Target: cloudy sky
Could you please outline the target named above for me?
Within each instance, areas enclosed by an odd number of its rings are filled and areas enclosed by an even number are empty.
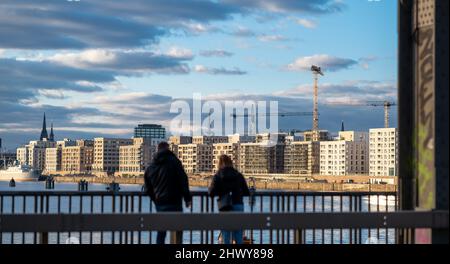
[[[343,119],[347,129],[363,130],[383,126],[383,109],[364,106],[349,106],[370,100],[396,100],[396,36],[396,1],[334,0],[140,0],[39,0],[0,0],[0,135],[6,147],[11,149],[39,136],[43,112],[47,114],[48,122],[54,122],[56,137],[89,138],[96,136],[130,137],[136,123],[161,123],[167,127],[174,115],[169,113],[171,101],[192,98],[193,93],[200,93],[205,98],[220,100],[277,100],[281,112],[312,111],[312,77],[308,70],[311,64],[319,64],[326,74],[320,81],[320,128],[337,131]],[[286,117],[279,120],[281,129],[310,129],[312,117]],[[391,111],[391,125],[396,126],[396,108]]]

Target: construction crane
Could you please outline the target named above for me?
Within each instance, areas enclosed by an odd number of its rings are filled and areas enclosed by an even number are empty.
[[[267,113],[264,115],[269,116],[289,117],[294,116],[310,116],[314,114],[311,112],[278,112],[276,113]],[[242,117],[246,118],[251,117],[251,130],[252,130],[250,134],[253,134],[255,130],[255,115],[253,107],[250,114],[231,114],[231,116],[235,119],[238,117]]]
[[[278,113],[267,113],[264,115],[269,116],[277,116],[281,117],[298,116],[311,116],[314,114],[311,112],[282,112]],[[252,116],[252,114],[245,114],[239,115],[235,114],[231,114],[232,117],[234,118],[241,117],[245,117]]]
[[[318,131],[319,129],[319,124],[318,105],[318,81],[319,75],[324,76],[323,72],[322,72],[320,67],[313,65],[312,64],[311,69],[311,70],[313,74],[314,83],[313,90],[314,88],[313,95],[313,126],[312,130],[314,131]]]
[[[385,128],[389,128],[390,112],[390,108],[397,105],[395,102],[389,101],[365,101],[367,102],[357,103],[349,103],[351,102],[345,103],[329,103],[330,105],[349,106],[365,106],[380,107],[380,106],[384,107],[384,124]]]
[[[379,106],[383,106],[384,108],[384,120],[385,128],[389,128],[389,115],[390,109],[392,106],[396,106],[396,104],[395,102],[385,101],[369,101],[366,103],[370,106],[379,107]]]

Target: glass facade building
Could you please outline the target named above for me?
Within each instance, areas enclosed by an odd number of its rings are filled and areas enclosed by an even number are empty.
[[[160,125],[154,124],[139,124],[138,126],[134,128],[134,137],[137,138],[139,137],[144,138],[161,139],[165,139],[165,132],[166,134],[165,128]]]

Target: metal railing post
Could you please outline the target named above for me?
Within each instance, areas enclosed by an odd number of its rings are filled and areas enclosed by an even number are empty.
[[[40,235],[40,244],[48,244],[49,240],[48,242],[48,232],[41,232]]]
[[[182,236],[183,232],[181,231],[169,231],[169,238],[170,244],[182,244]]]
[[[304,230],[302,229],[298,229],[293,232],[295,232],[294,239],[294,243],[297,244],[303,244],[303,234]]]

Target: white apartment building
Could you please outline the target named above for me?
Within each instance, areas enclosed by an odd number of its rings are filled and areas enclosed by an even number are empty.
[[[178,147],[178,157],[182,163],[187,174],[188,173],[195,173],[212,172],[213,168],[212,160],[213,160],[213,144],[179,144]]]
[[[192,137],[190,136],[170,136],[168,142],[170,144],[178,145],[181,144],[191,144],[192,142]]]
[[[46,149],[45,168],[45,172],[51,174],[61,170],[61,168],[62,148],[60,146],[56,146],[56,147]]]
[[[192,144],[208,144],[223,143],[227,143],[228,141],[228,136],[193,136],[192,139]]]
[[[78,140],[76,146],[68,146],[62,147],[62,151],[61,172],[64,174],[74,174],[91,173],[94,160],[94,144],[92,140]]]
[[[289,135],[285,137],[285,143],[288,144],[289,144],[293,142],[303,141],[303,137],[302,136],[294,135]]]
[[[255,136],[244,135],[236,134],[231,134],[233,135],[228,135],[228,143],[250,143],[255,142],[256,138]]]
[[[156,151],[156,146],[158,145],[152,144],[151,138],[133,138],[133,144],[129,145],[119,146],[119,174],[122,176],[142,176],[147,168],[150,164],[153,157]]]
[[[104,172],[110,174],[115,172],[119,170],[119,154],[120,146],[131,145],[133,144],[133,139],[115,138],[94,138],[94,156],[93,171],[100,173]]]
[[[239,144],[237,143],[215,143],[217,144],[213,144],[213,171],[214,173],[218,171],[218,167],[219,159],[221,155],[228,155],[232,160],[235,168],[239,168]]]
[[[286,141],[286,137],[289,135],[286,133],[259,133],[261,134],[257,134],[255,140],[256,143],[273,144],[278,144],[276,143],[284,144]]]
[[[183,144],[192,144],[192,137],[190,136],[170,136],[168,142],[170,146],[170,150],[177,156],[178,156],[178,145]]]
[[[52,148],[56,146],[56,142],[47,140],[47,139],[40,140],[30,141],[28,145],[21,147],[16,150],[17,158],[20,164],[27,164],[33,167],[34,169],[42,172],[45,168],[46,148]]]
[[[25,146],[24,146],[16,149],[16,153],[17,161],[22,165],[28,164],[28,148]]]
[[[368,142],[369,140],[369,135],[367,132],[349,131],[340,131],[338,136],[338,140],[353,141],[363,141]]]
[[[368,174],[369,170],[369,149],[368,136],[366,132],[342,131],[339,134],[339,140],[333,141],[320,141],[320,175],[345,175],[364,174]]]
[[[398,176],[398,133],[396,128],[379,128],[377,129],[370,129],[369,132],[370,137],[369,154],[370,165],[369,166],[369,176]]]
[[[55,147],[49,148],[46,149],[45,168],[45,172],[50,174],[55,173],[56,173],[62,169],[61,164],[62,166],[62,148],[70,146],[76,146],[78,142],[65,138],[67,139],[65,139],[61,141],[57,141]]]

